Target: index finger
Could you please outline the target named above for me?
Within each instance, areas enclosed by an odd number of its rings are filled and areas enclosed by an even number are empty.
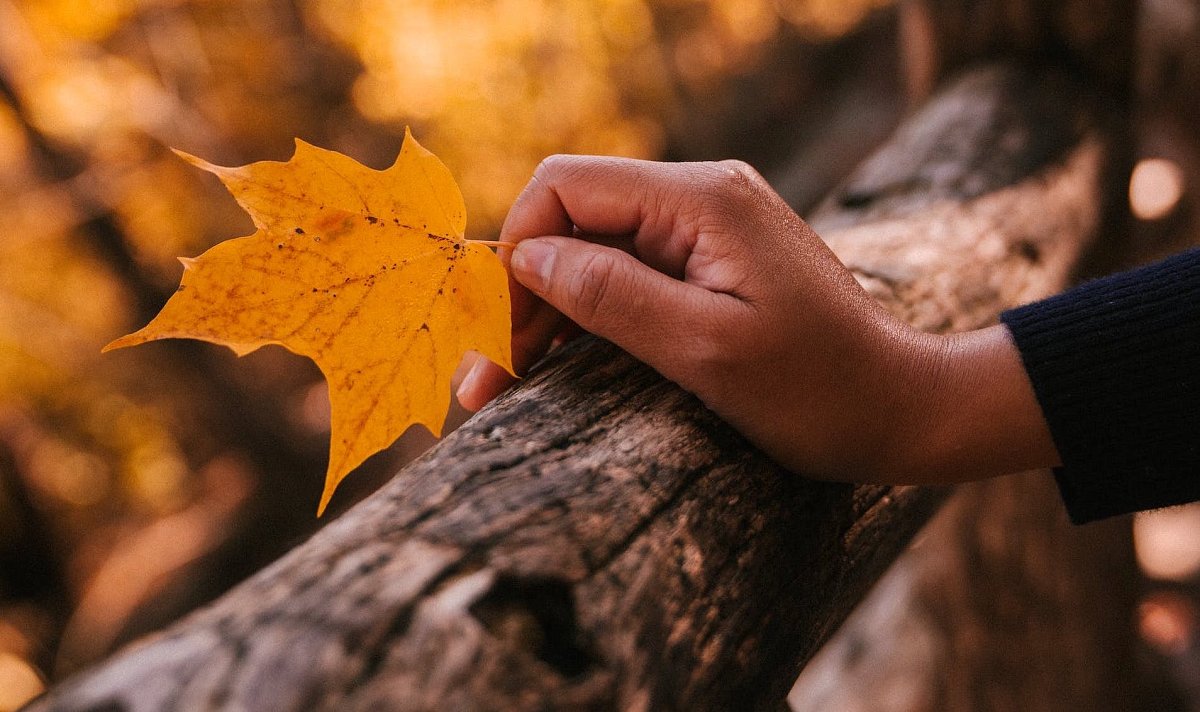
[[[677,229],[676,219],[683,204],[694,199],[696,175],[689,175],[687,165],[615,157],[556,155],[543,160],[509,212],[501,232],[501,241],[516,242],[532,237],[549,236],[573,237],[576,232],[596,236],[630,236],[637,257],[659,271],[678,278],[694,245],[694,237]]]
[[[557,155],[544,158],[508,213],[499,237],[500,241],[516,243],[527,238],[549,236],[582,237],[625,249],[652,267],[679,279],[692,246],[676,235],[673,209],[681,200],[683,173],[673,164],[614,157]],[[566,319],[510,276],[513,335],[514,367],[522,374],[566,325]],[[502,248],[500,255],[507,265],[512,251]],[[499,376],[490,379],[500,386]]]

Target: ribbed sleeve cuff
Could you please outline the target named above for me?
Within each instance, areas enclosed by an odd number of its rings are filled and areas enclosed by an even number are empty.
[[[1013,335],[1063,463],[1054,473],[1071,520],[1077,524],[1128,512],[1170,506],[1200,499],[1200,248],[1155,264],[1087,283],[1054,297],[1004,312],[1000,318]]]

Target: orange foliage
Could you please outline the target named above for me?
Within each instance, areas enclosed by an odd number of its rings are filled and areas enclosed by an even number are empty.
[[[175,255],[200,253],[230,234],[248,234],[248,220],[217,184],[191,172],[164,147],[178,146],[228,165],[287,155],[294,135],[378,165],[394,157],[408,123],[456,170],[472,216],[470,238],[491,236],[540,157],[557,152],[593,152],[659,158],[669,149],[685,154],[706,128],[688,117],[742,100],[728,89],[731,78],[755,74],[779,43],[836,34],[882,0],[604,0],[565,3],[545,0],[0,0],[0,259],[0,655],[10,652],[53,679],[93,660],[146,620],[138,600],[175,615],[229,585],[315,526],[306,513],[317,488],[285,484],[317,480],[328,441],[327,401],[320,374],[281,349],[264,349],[236,363],[222,352],[177,341],[100,358],[99,346],[154,314],[181,276]],[[430,441],[422,429],[411,429],[398,444],[342,486],[335,507],[369,491],[383,471],[416,454]],[[183,520],[191,543],[144,535],[163,523]],[[24,571],[33,535],[52,551]],[[163,599],[161,591],[191,591],[196,598]],[[447,428],[465,415],[452,409]]]

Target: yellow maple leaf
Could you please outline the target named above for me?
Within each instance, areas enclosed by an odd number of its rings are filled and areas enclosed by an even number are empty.
[[[328,381],[332,411],[330,457],[318,514],[322,514],[339,482],[370,455],[389,446],[409,426],[418,422],[440,436],[450,401],[451,378],[465,351],[475,350],[511,372],[510,302],[505,269],[485,243],[464,239],[466,216],[462,196],[448,169],[407,132],[394,166],[380,172],[347,157],[297,140],[293,158],[285,163],[264,161],[236,168],[219,167],[178,151],[185,160],[217,175],[252,218],[257,230],[253,235],[222,242],[194,259],[181,258],[185,268],[180,288],[147,327],[109,343],[104,351],[164,338],[195,338],[222,344],[242,355],[272,343],[314,360]]]

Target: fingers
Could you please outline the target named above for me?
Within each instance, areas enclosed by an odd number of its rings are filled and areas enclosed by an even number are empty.
[[[723,297],[664,275],[618,249],[571,238],[547,237],[520,242],[511,258],[511,275],[545,308],[536,311],[519,327],[514,326],[513,361],[519,374],[549,349],[553,340],[571,323],[611,341],[674,380],[685,377],[689,345],[703,334],[694,326],[709,320],[701,314],[716,314],[718,307],[713,300]],[[465,378],[457,393],[460,404],[471,410],[478,409],[513,383],[512,377],[496,365],[481,359]]]
[[[508,214],[498,239],[508,242],[519,242],[530,237],[587,235],[587,239],[617,246],[627,251],[634,251],[632,234],[641,230],[644,210],[634,205],[652,206],[659,200],[641,187],[653,183],[655,193],[669,181],[662,177],[652,178],[663,164],[612,158],[577,156],[552,156],[542,162]],[[569,322],[557,310],[510,276],[513,340],[513,366],[521,374],[547,350],[552,341]],[[458,392],[459,401],[468,409],[477,409],[512,384],[512,377],[486,362],[479,362],[465,378]],[[498,254],[507,264],[512,252],[503,248]],[[620,212],[609,210],[614,205],[624,206]],[[651,263],[660,266],[664,261],[651,259]]]
[[[682,279],[686,263],[699,239],[728,239],[732,230],[722,229],[744,226],[748,212],[763,208],[763,197],[776,195],[752,167],[738,160],[696,163],[665,163],[613,157],[558,155],[543,160],[511,209],[501,231],[501,240],[513,242],[548,235],[571,236],[579,232],[591,236],[625,237],[640,260],[669,275]]]
[[[532,323],[513,334],[513,362],[517,373],[523,373],[548,351],[558,347],[582,334],[583,330],[577,325],[568,321],[559,312],[543,302],[546,307],[547,323]],[[459,402],[466,408],[472,411],[478,410],[518,380],[505,369],[483,358],[477,360],[460,385],[457,395]],[[567,325],[555,333],[555,328],[564,321]]]
[[[472,412],[477,411],[510,386],[516,379],[509,374],[502,368],[497,366],[484,358],[476,362],[460,384],[456,394],[459,402],[464,408]]]
[[[578,241],[538,240],[561,250],[561,259],[542,280],[533,280],[533,252],[527,252],[511,273],[514,368],[521,374],[548,349],[554,338],[573,320],[582,327],[611,340],[671,377],[659,365],[671,350],[662,345],[665,328],[687,318],[677,309],[689,305],[695,308],[726,294],[741,295],[755,247],[742,240],[744,233],[763,234],[762,230],[747,229],[747,215],[762,206],[763,193],[774,195],[756,172],[741,162],[670,164],[607,157],[553,156],[542,162],[508,214],[499,239],[520,244],[531,238],[580,236],[612,247],[607,248]],[[459,399],[469,408],[478,407],[510,385],[513,378],[481,361],[459,389]],[[512,254],[503,249],[500,256],[508,262]]]
[[[532,237],[586,235],[589,241],[608,243],[630,252],[647,265],[676,279],[689,279],[689,261],[744,261],[754,256],[756,247],[743,238],[746,232],[761,236],[765,230],[747,230],[750,213],[762,210],[764,196],[775,196],[759,174],[740,160],[715,163],[664,163],[610,157],[557,155],[544,159],[510,211],[499,236],[502,241],[518,243]],[[528,294],[519,282],[512,281],[514,330],[547,308]],[[730,286],[708,275],[695,281],[714,291],[730,291]]]
[[[722,313],[741,305],[736,299],[676,280],[653,269],[623,251],[571,238],[545,237],[520,242],[512,255],[511,270],[516,279],[580,327],[611,341],[673,380],[686,379],[694,350],[721,320]],[[558,332],[548,332],[551,339]]]
[[[518,327],[514,324],[512,340],[514,370],[519,374],[524,374],[529,367],[549,349],[554,337],[566,320],[559,312],[539,299],[542,309],[536,311],[530,320]],[[503,368],[486,359],[479,359],[464,378],[457,392],[458,401],[469,410],[477,410],[510,386],[516,379]],[[522,287],[521,290],[532,298],[537,298]]]
[[[539,165],[530,181],[514,203],[501,230],[501,240],[518,241],[529,237],[549,235],[571,236],[574,230],[601,235],[615,235],[635,233],[642,229],[648,215],[657,212],[661,193],[668,189],[673,177],[667,165],[629,159],[591,156],[558,156],[547,157]]]

